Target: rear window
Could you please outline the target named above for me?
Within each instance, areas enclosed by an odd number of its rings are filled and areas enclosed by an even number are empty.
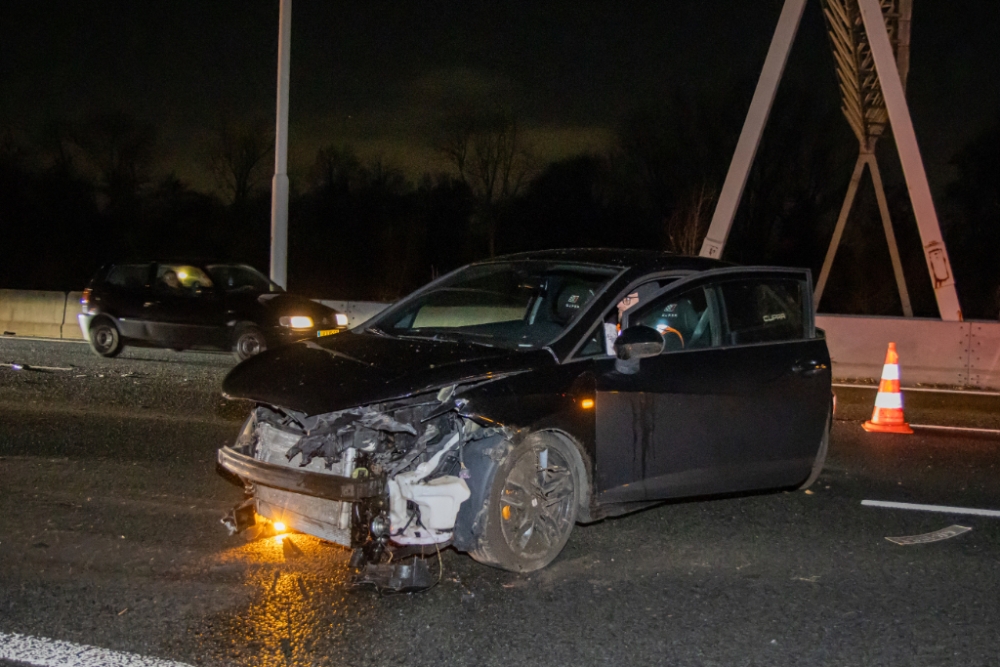
[[[806,337],[806,324],[803,308],[804,299],[803,294],[804,284],[800,281],[788,279],[771,279],[767,280],[749,280],[722,284],[721,289],[727,317],[729,344],[743,344],[797,340]]]
[[[145,286],[149,272],[149,264],[126,264],[124,265],[115,265],[109,270],[104,282],[107,284],[124,289],[140,289]]]

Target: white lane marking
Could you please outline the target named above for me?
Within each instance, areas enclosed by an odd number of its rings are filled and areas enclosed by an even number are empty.
[[[909,424],[913,428],[917,428],[935,430],[939,430],[965,432],[995,434],[1000,434],[1000,429],[995,429],[968,427],[943,426],[938,425]]]
[[[995,391],[969,390],[917,387],[902,387],[901,392],[919,392],[987,396],[1000,396],[1000,392]],[[860,389],[879,390],[879,384],[872,385],[844,383],[833,383],[831,387],[838,388]]]
[[[69,642],[13,633],[9,634],[0,632],[0,659],[25,663],[39,667],[191,667],[183,663],[147,657],[132,653],[122,652]]]
[[[918,504],[886,501],[868,500],[864,500],[860,503],[864,506],[912,510],[936,512],[952,514],[957,514],[983,516],[1000,518],[1000,510],[994,510]]]

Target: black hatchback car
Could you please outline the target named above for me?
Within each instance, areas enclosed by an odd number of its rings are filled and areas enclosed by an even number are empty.
[[[116,357],[126,344],[179,350],[192,349],[231,350],[238,360],[243,360],[268,348],[305,337],[313,338],[339,332],[347,327],[347,316],[316,302],[288,293],[248,264],[188,261],[119,263],[102,266],[84,291],[78,320],[83,334],[95,352],[106,357]]]
[[[542,568],[560,553],[575,523],[591,522],[670,499],[808,486],[819,474],[826,455],[832,412],[830,359],[823,333],[815,328],[809,271],[774,267],[738,267],[707,259],[652,252],[590,249],[518,254],[470,265],[434,281],[363,324],[339,336],[301,342],[261,354],[235,367],[223,383],[227,397],[254,400],[257,406],[234,445],[218,451],[219,464],[243,482],[249,498],[225,520],[234,531],[263,518],[355,549],[354,564],[385,584],[410,575],[386,574],[407,552],[451,546],[493,566],[521,572]]]

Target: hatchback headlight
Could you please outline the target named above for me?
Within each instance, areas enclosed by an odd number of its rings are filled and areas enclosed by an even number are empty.
[[[279,318],[279,322],[281,326],[289,327],[293,329],[308,329],[313,328],[314,324],[312,318],[305,316],[287,316]]]
[[[337,313],[335,316],[336,324],[339,326],[347,326],[349,322],[347,315],[342,313]]]

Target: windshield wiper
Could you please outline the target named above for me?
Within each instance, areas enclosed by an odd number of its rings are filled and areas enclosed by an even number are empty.
[[[364,329],[365,333],[370,333],[376,335],[388,337],[393,337],[377,325],[372,325]]]

